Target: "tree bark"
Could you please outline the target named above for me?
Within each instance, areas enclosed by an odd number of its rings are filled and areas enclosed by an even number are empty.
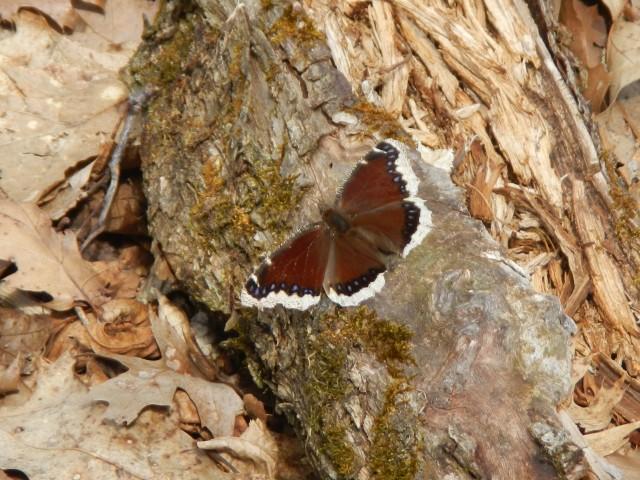
[[[588,462],[556,414],[556,407],[571,391],[569,338],[575,327],[556,298],[535,293],[521,269],[502,255],[500,247],[467,212],[463,195],[444,171],[424,161],[445,159],[447,154],[428,149],[412,150],[412,163],[421,181],[420,194],[433,216],[433,228],[423,243],[388,273],[384,290],[361,308],[339,308],[326,301],[308,312],[292,312],[279,308],[263,312],[238,308],[238,292],[261,254],[273,250],[296,228],[316,219],[318,200],[328,200],[360,156],[379,140],[392,137],[414,148],[417,141],[432,147],[464,142],[472,132],[481,141],[456,168],[458,182],[470,185],[468,202],[472,213],[497,227],[520,211],[532,215],[556,241],[568,263],[571,277],[557,286],[565,308],[580,309],[592,284],[595,301],[606,315],[610,289],[593,281],[593,271],[613,267],[594,245],[603,239],[586,201],[584,176],[599,166],[592,141],[557,71],[547,64],[549,55],[522,3],[461,4],[461,11],[433,2],[343,2],[341,15],[320,2],[300,3],[203,1],[170,3],[131,66],[132,83],[160,87],[144,119],[141,148],[150,227],[172,269],[191,295],[217,313],[233,314],[235,327],[246,341],[247,361],[256,381],[272,388],[280,406],[305,439],[309,454],[322,478],[575,478],[598,466]],[[350,22],[359,22],[366,11],[374,42],[360,36],[363,48],[377,51],[387,66],[376,74],[385,81],[364,83],[348,39]],[[408,86],[431,94],[431,103],[404,103]],[[394,41],[398,28],[412,49],[411,56]],[[523,187],[506,182],[508,168]],[[575,224],[567,219],[565,203],[572,205]],[[573,227],[592,248],[580,244],[573,236]],[[569,155],[579,160],[577,169],[565,162]],[[571,185],[571,196],[563,189],[563,174]],[[628,340],[631,324],[618,324]]]

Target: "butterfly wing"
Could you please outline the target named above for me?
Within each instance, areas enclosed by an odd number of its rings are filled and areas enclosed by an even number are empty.
[[[319,302],[329,254],[331,238],[328,228],[322,224],[315,224],[295,236],[263,262],[246,283],[240,297],[242,305],[263,308],[272,308],[279,303],[288,308],[304,310]]]
[[[385,205],[376,209],[354,214],[351,219],[351,224],[354,229],[358,229],[384,252],[396,253],[404,257],[414,248],[420,244],[430,229],[431,223],[430,211],[426,207],[422,199],[415,197],[408,197],[407,199]]]
[[[378,293],[384,287],[384,273],[387,267],[380,259],[379,254],[374,246],[364,239],[354,234],[348,234],[335,237],[331,252],[331,261],[326,275],[327,283],[325,288],[330,299],[341,306],[354,306]]]
[[[431,216],[422,199],[417,196],[419,181],[412,168],[405,147],[399,142],[390,139],[378,144],[357,166],[343,187],[338,200],[338,209],[348,215],[352,227],[360,230],[381,250],[400,254],[404,257],[423,240],[431,227]]]

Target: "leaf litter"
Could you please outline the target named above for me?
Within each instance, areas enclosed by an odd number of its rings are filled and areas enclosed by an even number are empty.
[[[19,471],[31,479],[184,478],[273,478],[281,472],[280,478],[303,478],[309,466],[297,467],[304,454],[296,439],[269,431],[263,420],[270,418],[260,400],[252,395],[251,410],[263,419],[248,423],[244,418],[244,403],[235,385],[220,382],[206,317],[196,339],[188,316],[147,284],[151,263],[139,176],[125,179],[104,230],[125,240],[116,245],[100,240],[91,245],[88,262],[79,251],[76,235],[85,235],[100,205],[102,178],[121,121],[126,91],[117,75],[139,43],[143,28],[142,15],[152,18],[159,4],[147,0],[68,3],[42,1],[1,3],[0,20],[13,22],[14,30],[0,38],[0,169],[0,303],[0,326],[0,470]],[[235,438],[242,438],[242,458],[227,453]],[[205,441],[223,439],[221,445],[198,449],[196,440]],[[287,445],[284,465],[275,442]],[[136,299],[139,294],[157,304],[157,308]],[[163,277],[173,277],[170,271],[157,278],[166,287]],[[84,225],[77,221],[84,214]]]
[[[150,408],[138,415],[134,428],[124,428],[103,420],[105,408],[95,404],[88,389],[75,377],[73,369],[75,359],[67,352],[51,365],[43,361],[36,388],[30,400],[19,408],[0,408],[0,442],[3,446],[0,456],[0,469],[19,469],[32,479],[84,478],[89,479],[150,479],[163,477],[191,479],[212,478],[233,478],[222,473],[194,446],[192,438],[179,428],[175,411],[171,414]]]
[[[47,307],[56,310],[68,310],[78,302],[99,306],[108,298],[106,285],[90,263],[83,259],[79,251],[75,235],[69,231],[59,233],[53,230],[50,219],[42,211],[32,204],[20,204],[10,200],[0,200],[0,258],[13,263],[18,270],[1,279],[5,287],[26,292],[46,293],[51,299],[42,303]]]

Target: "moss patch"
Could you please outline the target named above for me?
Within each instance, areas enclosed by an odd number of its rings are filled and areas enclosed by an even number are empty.
[[[268,31],[268,35],[271,41],[275,44],[282,44],[285,40],[293,38],[303,47],[309,44],[325,40],[325,35],[316,28],[314,24],[302,11],[298,12],[290,5],[285,8],[284,12],[274,23]],[[272,6],[270,1],[268,6]]]
[[[256,228],[250,216],[251,212],[261,219],[260,229],[275,233],[276,242],[282,242],[287,233],[286,221],[291,211],[301,200],[305,190],[295,187],[296,175],[284,176],[280,174],[279,162],[268,159],[256,162],[255,170],[248,170],[233,179],[232,186],[221,173],[221,167],[209,162],[205,163],[202,168],[203,188],[199,191],[191,213],[194,228],[207,239],[225,238],[226,242],[245,246],[251,244]],[[242,196],[233,193],[240,189],[245,192]]]
[[[396,118],[386,111],[367,102],[361,101],[346,110],[356,115],[360,118],[361,122],[369,126],[370,133],[378,133],[384,138],[391,138],[402,142],[416,149],[416,144],[399,123]]]
[[[411,390],[403,368],[414,363],[410,340],[413,334],[407,327],[378,318],[375,312],[364,306],[353,309],[338,309],[323,316],[320,322],[320,332],[310,340],[307,346],[307,368],[303,390],[305,400],[308,404],[303,410],[312,414],[306,423],[310,430],[308,434],[319,439],[319,451],[328,459],[340,478],[352,478],[362,466],[346,438],[346,431],[351,419],[343,414],[344,405],[354,393],[352,384],[345,374],[349,371],[349,353],[358,350],[371,354],[381,363],[385,365],[392,381],[386,393],[384,406],[375,421],[373,442],[368,456],[373,478],[384,479],[390,478],[409,479],[417,470],[417,444],[415,429],[417,425],[415,415],[402,400],[402,395]]]
[[[410,408],[403,405],[402,394],[410,390],[410,386],[403,380],[397,380],[387,389],[384,405],[374,424],[373,440],[369,455],[372,478],[383,480],[391,479],[400,480],[413,480],[418,470],[418,453],[420,443],[416,433],[416,419]]]
[[[309,351],[306,378],[303,388],[304,397],[307,404],[305,411],[310,413],[306,423],[309,430],[308,435],[321,437],[319,450],[327,459],[341,478],[350,478],[355,474],[357,466],[355,453],[346,440],[347,419],[341,418],[337,415],[336,408],[352,393],[350,384],[345,376],[347,357],[347,352],[346,344],[333,342],[324,331],[309,341],[307,347]]]
[[[415,363],[411,352],[412,348],[410,341],[413,335],[410,329],[397,323],[378,318],[375,312],[363,306],[352,310],[339,310],[324,317],[324,321],[328,328],[326,335],[332,337],[335,341],[346,340],[351,343],[352,348],[358,348],[372,353],[378,361],[386,366],[391,376],[397,379],[403,378],[403,370],[406,365]]]
[[[133,78],[138,85],[146,86],[151,85],[161,88],[166,88],[179,77],[183,70],[183,63],[189,56],[189,51],[195,40],[195,32],[196,16],[192,15],[197,8],[186,0],[179,5],[180,11],[169,11],[165,2],[162,2],[157,23],[144,33],[145,41],[134,55],[129,64],[128,74]]]
[[[603,155],[608,176],[611,180],[611,195],[614,201],[614,206],[616,213],[616,221],[615,226],[616,232],[619,238],[627,241],[632,240],[637,242],[640,238],[640,228],[631,226],[638,215],[638,211],[636,203],[629,192],[620,186],[623,182],[615,168],[614,161],[609,154]]]

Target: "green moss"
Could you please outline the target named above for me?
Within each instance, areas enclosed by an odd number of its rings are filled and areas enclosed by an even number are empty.
[[[621,179],[615,167],[615,161],[609,154],[605,152],[603,158],[606,170],[610,180],[610,192],[613,200],[614,222],[614,227],[616,235],[620,242],[628,246],[630,250],[637,252],[640,250],[640,228],[634,226],[638,218],[638,207],[637,203],[629,192],[622,187],[625,180]],[[633,280],[635,286],[640,289],[640,272]]]
[[[304,410],[310,415],[305,423],[309,429],[308,435],[321,438],[319,450],[327,459],[341,478],[349,478],[356,472],[356,456],[346,439],[346,419],[342,419],[337,415],[336,410],[351,393],[351,387],[345,376],[347,356],[347,350],[345,345],[341,343],[334,343],[324,331],[310,340],[307,346],[309,352],[305,382],[303,386],[304,398],[308,405]]]
[[[317,30],[314,24],[302,11],[298,12],[290,5],[285,8],[283,15],[276,20],[267,33],[271,41],[275,44],[280,44],[289,39],[295,39],[303,49],[305,45],[321,41],[325,41],[325,37],[323,33]]]
[[[303,393],[308,405],[303,410],[312,414],[306,422],[310,430],[309,435],[319,438],[319,450],[330,461],[340,478],[352,478],[360,468],[359,461],[346,439],[346,431],[349,419],[340,417],[339,413],[352,394],[352,384],[345,376],[348,369],[349,352],[360,350],[372,355],[385,366],[394,380],[387,392],[384,406],[376,419],[373,445],[369,456],[373,470],[378,473],[376,478],[408,478],[409,473],[417,470],[417,446],[411,441],[416,422],[408,408],[397,408],[397,403],[402,393],[410,388],[403,370],[407,365],[415,363],[411,351],[411,331],[404,326],[378,318],[375,312],[364,306],[353,309],[338,309],[323,316],[320,322],[320,331],[307,345],[307,368]],[[404,415],[404,432],[397,429],[399,415]],[[395,469],[404,476],[394,477],[391,473]]]
[[[402,394],[410,389],[409,385],[403,380],[398,380],[387,388],[384,405],[374,424],[373,435],[373,441],[369,452],[370,466],[373,479],[384,480],[390,479],[399,480],[413,480],[418,470],[418,455],[420,443],[415,430],[417,420],[408,407],[404,409]]]
[[[189,51],[195,39],[194,17],[187,15],[181,17],[179,21],[166,28],[171,28],[171,34],[160,40],[154,38],[164,34],[157,27],[148,34],[148,43],[143,45],[136,53],[129,64],[129,73],[139,85],[147,86],[151,85],[161,88],[166,88],[179,77],[183,70],[183,61],[189,57]],[[162,17],[163,13],[161,11],[159,25],[163,25]],[[157,46],[162,46],[156,51]]]
[[[203,164],[202,171],[203,187],[197,194],[197,198],[191,210],[192,226],[208,242],[223,237],[230,243],[241,245],[251,244],[256,228],[250,216],[250,211],[262,218],[261,229],[274,233],[276,243],[283,241],[288,232],[286,221],[292,210],[301,200],[304,190],[295,187],[296,176],[281,176],[279,161],[256,157],[255,170],[247,170],[234,179],[232,189],[222,174],[219,167],[210,162]],[[236,189],[243,189],[246,195],[240,196],[233,194]]]
[[[615,161],[606,152],[603,157],[607,172],[610,179],[611,195],[614,202],[614,207],[616,214],[616,222],[615,227],[618,237],[623,240],[632,240],[636,241],[640,239],[640,228],[634,227],[632,221],[636,219],[638,215],[638,210],[637,205],[630,193],[620,186],[623,182],[615,168]]]
[[[415,363],[411,350],[412,346],[410,341],[413,335],[410,329],[403,325],[378,318],[375,312],[366,307],[362,306],[355,309],[346,310],[342,309],[325,316],[324,320],[332,331],[327,334],[343,338],[351,343],[353,347],[362,349],[372,353],[380,363],[383,363],[394,378],[403,378],[403,370],[406,365]]]
[[[369,126],[370,132],[379,134],[384,138],[390,138],[395,139],[415,148],[416,145],[411,136],[406,133],[395,117],[383,109],[377,107],[367,102],[361,101],[346,110],[357,115],[362,123]]]

